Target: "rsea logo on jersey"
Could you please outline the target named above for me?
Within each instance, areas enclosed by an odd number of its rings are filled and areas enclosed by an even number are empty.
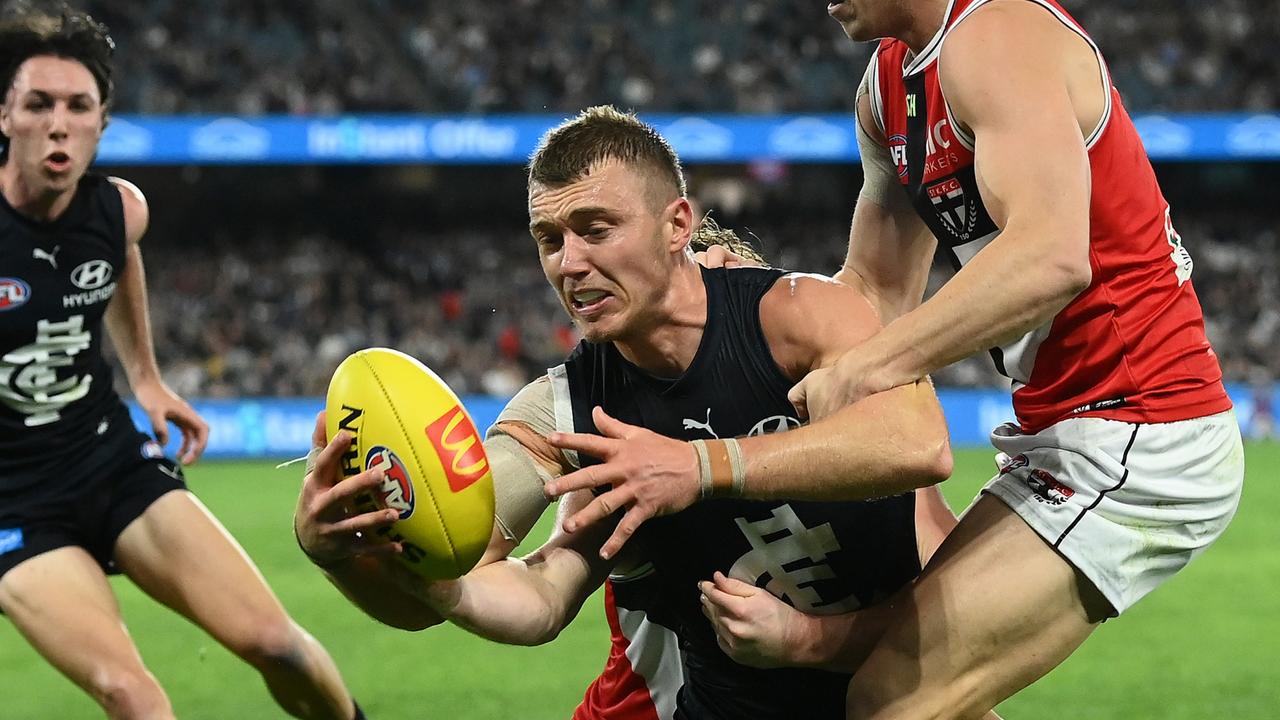
[[[29,300],[31,293],[29,285],[20,279],[9,277],[0,277],[0,312],[14,309],[24,304]]]
[[[425,433],[437,450],[451,490],[457,494],[483,477],[488,469],[487,460],[473,423],[460,407],[454,407],[425,428]]]

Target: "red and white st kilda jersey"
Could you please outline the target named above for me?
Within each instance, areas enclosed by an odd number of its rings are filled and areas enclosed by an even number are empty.
[[[1141,142],[1092,40],[1054,0],[1027,0],[1042,7],[1093,46],[1108,95],[1103,118],[1086,140],[1091,168],[1090,247],[1092,284],[1049,323],[1007,345],[990,350],[998,370],[1013,380],[1015,412],[1025,432],[1036,432],[1064,418],[1089,415],[1134,422],[1170,422],[1229,410],[1218,361],[1205,336],[1202,311],[1190,281],[1192,262],[1172,224],[1169,211]],[[954,122],[938,81],[938,60],[949,31],[989,0],[950,0],[944,25],[917,57],[900,40],[884,39],[874,55],[870,92],[873,117],[884,135],[911,201],[958,271],[1000,232],[984,207],[974,175],[974,140]]]
[[[625,577],[611,577],[605,584],[605,611],[611,634],[610,654],[601,673],[589,686],[582,702],[575,710],[571,720],[673,720],[678,693],[683,683],[683,664],[676,633],[649,618],[645,611],[618,606],[618,595],[620,591],[626,604],[627,595],[637,592],[652,592],[652,565],[647,565],[642,572]]]

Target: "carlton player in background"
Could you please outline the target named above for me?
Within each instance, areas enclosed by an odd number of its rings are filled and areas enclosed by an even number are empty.
[[[1193,268],[1131,121],[1092,39],[1052,0],[843,0],[827,8],[853,40],[881,40],[857,100],[865,182],[854,216],[848,257],[839,277],[874,301],[886,328],[796,386],[791,398],[816,419],[988,348],[998,369],[1012,379],[1017,423],[997,428],[991,440],[1009,458],[911,589],[886,606],[891,627],[872,648],[856,628],[866,615],[805,620],[759,593],[731,602],[734,627],[719,626],[757,653],[786,661],[859,668],[848,693],[850,718],[975,717],[1057,666],[1108,617],[1121,613],[1188,563],[1221,534],[1236,511],[1245,472],[1240,434],[1190,279]],[[692,448],[625,427],[628,440],[610,447],[610,462],[556,482],[559,492],[609,483],[608,506],[628,505],[637,519],[681,509],[694,500],[700,472]],[[747,493],[840,482],[842,459],[831,443],[839,416],[784,435],[745,439]],[[957,274],[927,301],[920,303],[935,248],[951,260]],[[591,437],[552,440],[568,450],[593,447]],[[592,521],[604,513],[590,506],[575,521]]]
[[[143,195],[126,181],[86,172],[103,133],[112,87],[112,43],[105,28],[83,14],[64,11],[60,17],[31,14],[0,20],[0,129],[7,144],[0,156],[0,609],[50,663],[93,697],[112,718],[173,718],[173,709],[128,636],[104,573],[123,572],[153,597],[190,619],[259,671],[279,705],[295,717],[347,719],[361,717],[326,651],[288,616],[235,541],[186,489],[180,467],[162,454],[170,420],[183,430],[182,462],[195,462],[206,445],[207,427],[200,417],[161,381],[152,347],[139,242],[149,219]],[[101,352],[103,320],[138,401],[147,412],[159,443],[136,430],[124,405],[112,388],[112,373]]]

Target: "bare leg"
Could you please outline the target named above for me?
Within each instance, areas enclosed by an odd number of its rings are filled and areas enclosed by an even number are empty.
[[[109,718],[123,720],[171,720],[174,716],[169,702],[154,676],[146,669],[121,619],[117,602],[98,563],[79,547],[63,547],[26,560],[0,578],[0,607],[30,644],[61,672],[100,703]]]
[[[173,491],[160,498],[122,532],[115,547],[115,560],[122,570],[148,594],[196,623],[227,648],[257,669],[262,675],[274,699],[286,711],[295,717],[351,720],[355,707],[336,667],[322,646],[291,619],[240,546],[194,496],[184,491]]]
[[[965,515],[937,552],[919,580],[893,600],[889,627],[853,679],[848,696],[849,719],[980,718],[999,703],[1050,671],[1076,649],[1111,611],[1110,605],[1088,580],[1083,577],[998,499],[984,495]]]

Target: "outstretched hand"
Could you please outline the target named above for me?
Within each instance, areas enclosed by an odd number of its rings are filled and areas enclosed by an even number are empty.
[[[601,558],[612,558],[642,524],[651,517],[679,512],[697,500],[700,493],[699,467],[696,453],[691,445],[612,418],[600,406],[593,409],[593,420],[601,435],[581,433],[554,433],[548,438],[553,446],[599,458],[603,463],[585,467],[547,484],[545,489],[549,497],[556,498],[575,490],[611,487],[596,497],[584,508],[565,520],[563,525],[565,532],[574,532],[587,525],[604,519],[625,508],[625,512],[613,533],[600,549]]]
[[[322,411],[317,417],[313,440],[315,463],[305,475],[294,516],[294,529],[303,552],[317,565],[328,567],[363,553],[395,554],[401,551],[399,543],[383,541],[376,531],[395,522],[399,516],[397,511],[384,508],[357,514],[352,508],[355,499],[364,493],[375,491],[383,482],[383,470],[375,468],[344,479],[341,473],[341,460],[354,438],[342,430],[326,446],[324,416]]]

